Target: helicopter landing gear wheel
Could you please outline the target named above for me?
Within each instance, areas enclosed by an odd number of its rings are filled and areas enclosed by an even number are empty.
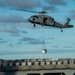
[[[61,30],[60,28],[61,32],[63,32],[62,28]]]
[[[34,27],[36,27],[36,24],[33,24]]]

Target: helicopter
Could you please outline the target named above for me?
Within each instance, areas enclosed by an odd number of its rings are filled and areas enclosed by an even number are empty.
[[[67,18],[67,20],[65,24],[64,25],[55,21],[53,17],[46,15],[44,14],[48,13],[43,11],[38,13],[41,13],[38,15],[34,15],[29,18],[28,21],[33,24],[34,27],[36,27],[36,24],[43,26],[49,26],[53,27],[60,28],[61,32],[63,32],[63,30],[61,29],[66,28],[73,28],[74,26],[73,25],[69,25],[69,22],[72,20],[69,18]]]
[[[62,33],[64,31],[61,29],[66,28],[74,28],[74,26],[73,25],[69,25],[69,24],[71,20],[70,18],[67,18],[66,24],[65,22],[64,25],[54,20],[54,18],[48,15],[45,15],[49,12],[41,11],[42,12],[33,11],[22,9],[14,9],[16,10],[29,12],[34,13],[38,13],[38,15],[34,15],[29,18],[28,17],[28,22],[32,23],[35,28],[37,23],[37,25],[45,26],[48,26],[57,28],[61,28],[60,29]],[[12,9],[14,8],[9,8]],[[50,13],[52,13],[51,11]],[[57,11],[57,13],[58,13],[58,12]]]

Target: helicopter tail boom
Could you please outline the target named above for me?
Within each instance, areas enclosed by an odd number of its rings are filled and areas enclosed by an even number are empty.
[[[68,25],[67,28],[73,28],[75,26],[71,25]]]

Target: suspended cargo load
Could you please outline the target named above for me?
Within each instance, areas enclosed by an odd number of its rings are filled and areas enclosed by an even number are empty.
[[[42,49],[42,54],[46,54],[47,53],[47,49]]]

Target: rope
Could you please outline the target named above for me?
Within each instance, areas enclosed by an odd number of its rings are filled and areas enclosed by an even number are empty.
[[[42,49],[46,49],[45,40],[44,33],[44,29],[42,25],[42,34],[43,38]]]

